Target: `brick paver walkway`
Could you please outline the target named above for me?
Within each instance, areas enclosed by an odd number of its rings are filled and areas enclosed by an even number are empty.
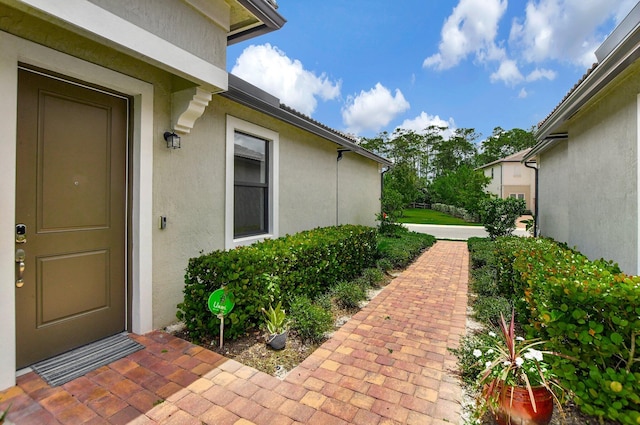
[[[254,424],[276,425],[303,424],[394,424],[449,425],[460,423],[460,388],[451,372],[455,367],[455,358],[447,352],[447,347],[456,347],[465,330],[467,294],[468,255],[465,243],[440,241],[386,287],[382,292],[282,381],[276,378],[162,332],[132,337],[144,345],[145,349],[59,387],[51,388],[34,372],[18,377],[18,385],[0,393],[0,410],[11,403],[9,419],[17,424],[198,424],[233,425]]]

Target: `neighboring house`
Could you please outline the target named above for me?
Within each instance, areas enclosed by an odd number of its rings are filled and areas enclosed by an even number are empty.
[[[597,62],[573,88],[544,121],[540,123],[536,136],[538,142],[524,159],[536,158],[539,170],[538,229],[540,234],[566,243],[593,259],[602,258],[613,260],[628,274],[640,274],[640,60],[640,4],[636,6],[596,51]]]
[[[528,168],[522,161],[523,157],[531,150],[529,148],[524,150],[482,166],[477,168],[492,180],[487,187],[486,191],[504,199],[511,197],[525,200],[527,210],[533,211],[535,206],[535,171],[530,163]]]
[[[173,322],[182,294],[185,270],[189,257],[317,227],[346,223],[375,225],[375,213],[380,211],[381,169],[390,162],[365,150],[350,139],[280,104],[278,99],[226,72],[226,45],[281,28],[285,21],[269,0],[63,0],[0,0],[0,121],[4,134],[0,147],[0,307],[0,390],[15,384],[15,370],[74,347],[126,330],[140,335]],[[168,149],[165,135],[181,136],[181,149]]]

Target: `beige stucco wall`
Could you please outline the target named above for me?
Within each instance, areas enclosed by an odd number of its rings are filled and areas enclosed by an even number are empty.
[[[179,0],[88,0],[110,12],[168,41],[223,69],[226,67],[227,30],[220,26],[213,20],[209,19],[185,3]],[[211,10],[217,13],[217,22],[225,21],[228,27],[230,8],[224,1],[211,2]]]
[[[381,209],[381,177],[379,165],[373,161],[353,153],[344,153],[342,160],[338,163],[339,167],[338,224],[358,224],[372,226],[376,226],[376,215]]]
[[[217,249],[223,249],[225,244],[225,126],[228,113],[279,133],[280,168],[279,235],[322,226],[334,225],[338,215],[340,223],[374,224],[374,214],[379,210],[380,182],[377,162],[347,152],[341,162],[337,162],[337,145],[216,95],[189,134],[182,137],[182,149],[168,150],[161,134],[171,128],[171,93],[190,85],[187,81],[94,41],[0,4],[0,30],[16,36],[5,36],[0,31],[0,44],[3,54],[0,60],[0,81],[3,97],[0,101],[1,121],[10,134],[0,142],[0,177],[0,202],[3,220],[0,244],[0,317],[5,325],[0,332],[0,340],[15,341],[14,288],[14,245],[12,239],[15,191],[15,134],[16,68],[19,61],[132,95],[132,171],[131,175],[133,252],[130,265],[133,275],[129,284],[137,282],[133,292],[134,309],[144,323],[133,324],[144,331],[164,326],[175,320],[176,305],[181,301],[185,270],[189,258]],[[12,385],[15,375],[15,346],[9,342],[0,353],[0,390]],[[160,216],[167,216],[167,229],[159,229]],[[21,44],[9,49],[5,43]],[[24,44],[29,48],[29,53],[21,52]]]
[[[154,327],[161,327],[175,321],[176,305],[181,302],[185,268],[189,258],[224,247],[225,149],[226,116],[229,115],[279,133],[279,201],[278,210],[279,236],[336,224],[336,193],[340,201],[338,215],[340,223],[375,225],[375,213],[379,211],[380,185],[378,163],[353,153],[346,153],[341,161],[337,162],[337,146],[333,143],[229,100],[221,96],[215,96],[202,117],[197,121],[192,133],[182,138],[182,149],[169,151],[159,143],[154,155],[154,210],[157,216],[167,215],[167,228],[163,230],[155,229],[153,253],[154,261]]]
[[[502,162],[483,169],[484,175],[491,178],[493,173],[493,177],[486,189],[486,192],[505,198],[512,193],[521,193],[525,195],[526,209],[533,211],[535,207],[535,171],[518,162]]]
[[[589,106],[584,108],[568,122],[566,127],[569,139],[541,156],[539,201],[541,233],[574,246],[589,257],[610,259],[618,262],[623,271],[638,275],[638,126],[638,94],[640,90],[640,75],[637,71],[602,92]]]
[[[497,196],[501,196],[502,182],[502,174],[501,164],[496,164],[483,170],[485,176],[491,178],[491,180],[486,189],[486,192],[493,194]]]

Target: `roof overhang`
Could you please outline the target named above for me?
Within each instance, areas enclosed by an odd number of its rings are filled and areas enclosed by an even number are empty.
[[[363,148],[353,141],[337,132],[311,119],[300,114],[280,103],[278,98],[229,73],[229,90],[219,94],[219,95],[292,125],[335,143],[340,149],[344,149],[356,153],[373,160],[385,166],[391,166],[392,162],[387,159],[377,155],[370,151]]]
[[[567,133],[556,133],[548,136],[544,139],[540,141],[522,158],[521,162],[535,162],[535,158],[538,154],[550,148],[558,142],[565,140],[569,137]],[[530,159],[534,158],[533,160]]]
[[[574,115],[597,94],[640,57],[640,4],[638,4],[614,31],[598,50],[600,55],[604,57],[567,96],[540,126],[536,134],[537,144],[526,157],[530,157],[545,150],[552,145],[547,141],[559,139],[554,134],[563,132],[562,125]],[[615,47],[610,46],[615,42]]]
[[[275,5],[275,1],[263,0],[237,0],[231,3],[231,15],[230,30],[227,39],[227,44],[230,45],[253,38],[257,36],[277,30],[283,27],[286,21],[276,10]]]
[[[0,0],[0,2],[36,14],[55,21],[64,28],[91,39],[97,40],[101,43],[194,83],[212,93],[228,89],[227,71],[218,67],[148,31],[86,0],[66,0],[62,1],[40,0]]]

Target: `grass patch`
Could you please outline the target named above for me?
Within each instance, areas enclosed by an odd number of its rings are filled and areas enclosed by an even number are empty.
[[[436,211],[428,209],[405,209],[402,216],[397,221],[401,223],[422,224],[456,225],[464,225],[483,226],[479,223],[470,223],[458,218]]]

